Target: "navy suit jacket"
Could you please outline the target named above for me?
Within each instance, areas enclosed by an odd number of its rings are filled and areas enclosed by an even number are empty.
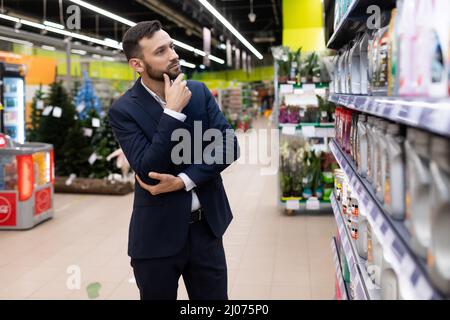
[[[197,141],[202,138],[194,135],[194,121],[201,121],[201,133],[210,128],[214,128],[223,132],[224,142],[226,134],[231,128],[210,92],[203,83],[187,80],[187,85],[192,93],[192,99],[182,111],[187,117],[184,123],[164,113],[162,106],[143,88],[140,77],[129,90],[113,104],[108,113],[109,119],[115,135],[126,157],[135,173],[146,183],[154,185],[159,182],[148,177],[148,172],[156,172],[177,175],[183,171],[196,185],[196,191],[208,224],[216,237],[221,237],[232,219],[232,214],[220,174],[230,163],[215,163],[211,164],[194,162],[192,151],[191,163],[174,164],[171,159],[172,148],[180,142],[171,140],[173,131],[184,128],[190,132],[192,144],[199,143],[203,151],[208,142]],[[133,210],[129,230],[128,255],[137,259],[164,257],[174,255],[181,250],[187,239],[192,199],[192,193],[184,190],[157,195],[153,195],[135,183]],[[233,161],[239,157],[239,148],[236,137],[232,134],[231,145],[223,143],[223,157],[232,157]]]

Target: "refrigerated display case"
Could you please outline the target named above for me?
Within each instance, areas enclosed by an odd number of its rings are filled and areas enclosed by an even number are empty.
[[[25,65],[11,64],[0,62],[0,111],[1,109],[0,126],[1,132],[5,133],[15,141],[19,143],[25,143],[25,83],[24,79],[25,73]]]
[[[29,229],[53,216],[54,174],[54,161],[53,146],[49,144],[39,143],[30,143],[20,144],[15,142],[6,135],[0,133],[0,230],[5,229]]]

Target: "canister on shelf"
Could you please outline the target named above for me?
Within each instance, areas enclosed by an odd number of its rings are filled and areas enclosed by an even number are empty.
[[[383,200],[381,189],[382,189],[381,182],[381,153],[382,143],[384,143],[386,130],[388,123],[386,120],[378,119],[373,130],[374,140],[374,144],[373,148],[374,152],[372,154],[373,165],[372,176],[372,185],[375,191],[380,190],[380,192],[375,192],[380,201]]]
[[[357,123],[358,129],[358,136],[357,140],[358,148],[356,161],[358,170],[358,172],[362,177],[366,177],[367,167],[368,138],[367,135],[367,117],[364,115],[359,115],[358,124]]]
[[[381,291],[381,300],[397,300],[400,298],[399,285],[398,277],[390,264],[384,259],[383,259],[380,283]]]
[[[359,256],[364,259],[368,259],[368,223],[367,218],[363,215],[359,215],[358,218],[358,237],[356,240],[356,245],[357,251]]]
[[[372,182],[373,160],[374,146],[374,138],[373,131],[374,123],[376,122],[376,118],[369,115],[366,126],[367,138],[367,164],[366,179],[370,182]]]
[[[384,144],[386,148],[382,162],[382,175],[383,183],[380,185],[384,186],[382,192],[384,196],[384,203],[386,208],[393,218],[401,220],[404,219],[405,213],[405,166],[404,137],[402,134],[400,125],[391,123],[387,127],[385,140]]]
[[[383,250],[381,244],[374,233],[372,228],[370,228],[368,234],[370,237],[369,242],[369,247],[367,265],[367,271],[372,281],[375,285],[380,286],[381,284],[381,274],[383,263]]]
[[[425,259],[427,255],[427,249],[430,245],[431,237],[431,218],[430,211],[431,201],[430,197],[431,181],[431,174],[429,169],[430,157],[430,146],[431,134],[414,128],[408,128],[407,133],[407,140],[405,143],[405,148],[407,160],[407,176],[406,183],[407,187],[406,198],[406,219],[405,223],[411,234],[410,246],[415,253]]]
[[[432,182],[431,221],[432,219],[431,244],[427,257],[430,277],[435,286],[447,297],[450,297],[450,139],[435,136],[432,141],[432,160],[430,167]]]

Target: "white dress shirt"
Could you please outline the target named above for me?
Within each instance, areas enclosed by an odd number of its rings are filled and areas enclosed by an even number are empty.
[[[199,209],[201,205],[197,195],[194,189],[197,185],[184,173],[177,174],[183,181],[185,185],[185,190],[189,192],[191,190],[192,198],[191,211],[195,211]],[[164,110],[164,114],[165,113],[175,118],[180,121],[184,122],[186,118],[185,114],[166,108],[166,102],[163,100],[154,92],[145,85],[141,78],[141,84],[152,96],[161,106]]]

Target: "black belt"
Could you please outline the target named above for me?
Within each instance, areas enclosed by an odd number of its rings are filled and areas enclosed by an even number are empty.
[[[200,221],[204,219],[204,213],[202,208],[199,209],[195,211],[191,212],[190,222],[188,223],[194,223]]]

